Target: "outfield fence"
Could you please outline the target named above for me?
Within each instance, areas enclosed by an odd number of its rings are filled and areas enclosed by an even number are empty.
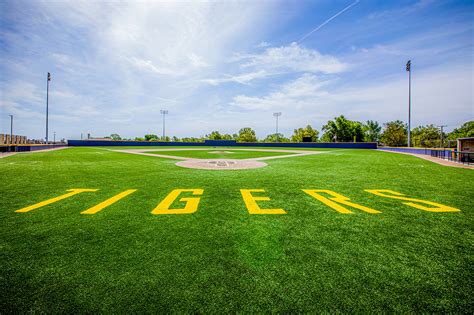
[[[33,144],[29,145],[0,145],[0,152],[27,152],[43,150],[57,148],[67,146],[64,144],[40,144],[38,145]]]
[[[317,143],[313,142],[309,143],[282,143],[238,142],[234,140],[206,140],[203,142],[170,142],[148,141],[115,141],[93,140],[68,140],[68,145],[71,146],[222,146],[231,147],[235,146],[240,147],[281,147],[304,148],[333,148],[356,149],[377,149],[377,143],[367,142],[348,142],[326,143]]]

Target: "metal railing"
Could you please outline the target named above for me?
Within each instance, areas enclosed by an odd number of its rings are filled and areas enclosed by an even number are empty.
[[[379,149],[384,150],[398,152],[415,154],[424,155],[428,155],[439,158],[454,162],[470,165],[474,165],[474,152],[462,151],[458,151],[450,149],[444,148],[418,148],[396,147],[379,147]]]
[[[474,164],[474,152],[453,151],[441,150],[431,150],[431,156],[440,158],[455,162],[456,162],[469,165]]]

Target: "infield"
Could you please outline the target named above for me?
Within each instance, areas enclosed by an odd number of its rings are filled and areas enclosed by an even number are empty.
[[[225,151],[217,151],[206,148],[181,148],[179,149],[160,149],[151,151],[147,149],[129,149],[115,150],[118,152],[151,156],[181,160],[185,160],[176,163],[177,166],[188,168],[208,170],[239,170],[260,168],[268,165],[264,162],[260,161],[278,158],[285,158],[309,155],[324,153],[324,151],[296,150],[282,149],[236,149]],[[233,154],[232,159],[223,159],[229,154]],[[222,157],[217,160],[216,157]]]

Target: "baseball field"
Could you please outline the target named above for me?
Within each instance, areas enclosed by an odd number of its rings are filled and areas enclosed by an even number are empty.
[[[0,312],[203,312],[269,312],[472,312],[474,197],[474,174],[473,170],[443,166],[412,156],[373,150],[351,149],[305,149],[303,153],[259,149],[205,148],[197,150],[97,147],[75,147],[55,151],[18,154],[0,159]],[[207,159],[209,167],[230,169],[199,169],[176,166],[180,159],[192,163]],[[246,162],[257,163],[255,168],[233,170],[231,166]],[[228,159],[227,164],[214,163],[212,159]]]

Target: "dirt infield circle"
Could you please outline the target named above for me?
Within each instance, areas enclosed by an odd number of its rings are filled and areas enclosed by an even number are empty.
[[[181,167],[208,170],[232,170],[251,169],[260,168],[268,165],[264,162],[252,160],[245,160],[215,159],[209,160],[193,159],[181,161],[174,164]]]
[[[207,170],[237,170],[261,168],[267,166],[267,163],[261,161],[266,160],[288,158],[292,157],[319,154],[327,152],[319,151],[296,150],[280,149],[250,149],[238,148],[226,149],[231,151],[217,150],[211,151],[213,149],[203,148],[174,148],[172,149],[153,149],[154,153],[149,153],[150,149],[139,149],[111,150],[113,151],[131,154],[135,154],[149,156],[179,160],[181,160],[174,164],[180,167]],[[172,155],[167,155],[156,153],[160,151],[164,152],[169,151],[192,151],[210,151],[209,153],[216,154],[232,154],[232,151],[249,151],[272,152],[288,153],[287,155],[269,156],[245,159],[205,159],[191,158]]]

